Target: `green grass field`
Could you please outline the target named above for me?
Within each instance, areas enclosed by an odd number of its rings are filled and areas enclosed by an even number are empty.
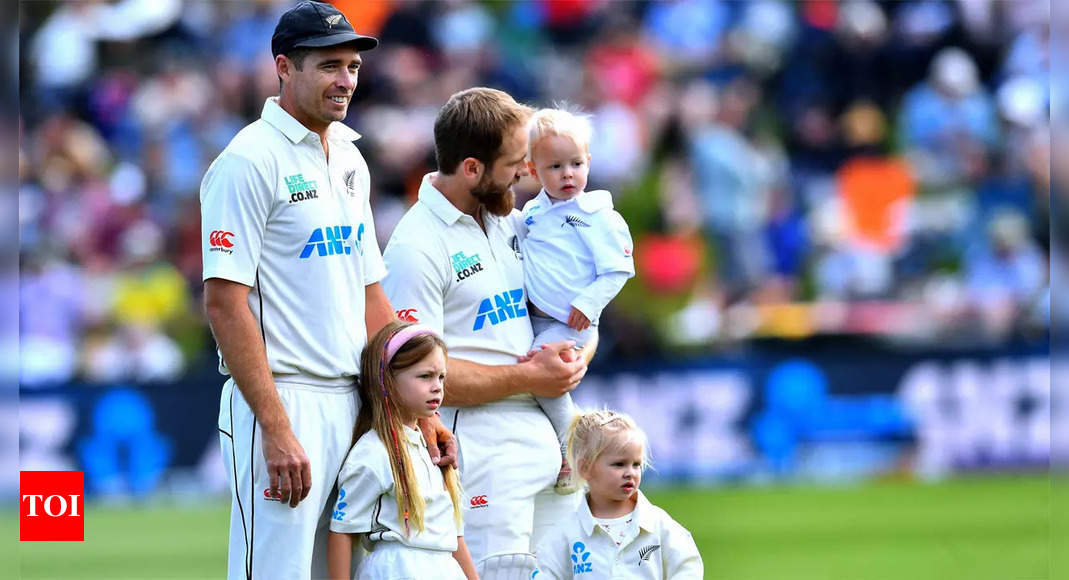
[[[933,485],[899,482],[835,488],[787,487],[650,490],[649,496],[692,532],[705,560],[706,578],[738,580],[779,579],[804,580],[923,580],[1037,580],[1050,578],[1050,480],[1044,476],[961,479]],[[86,510],[86,541],[82,543],[19,543],[20,578],[220,578],[225,570],[228,507],[214,502],[201,508],[162,507],[120,508],[89,504]]]

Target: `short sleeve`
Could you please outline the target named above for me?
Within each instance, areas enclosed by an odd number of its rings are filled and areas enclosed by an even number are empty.
[[[426,239],[420,240],[419,244],[398,239],[395,231],[395,238],[390,241],[383,256],[387,274],[383,280],[383,287],[386,294],[401,320],[416,321],[429,326],[439,332],[444,332],[444,299],[448,281],[443,275],[439,263],[428,252],[434,241]]]
[[[536,548],[535,555],[537,562],[536,572],[532,576],[533,580],[561,580],[571,577],[570,554],[564,533],[559,525],[545,535]]]
[[[662,551],[664,577],[682,580],[701,580],[704,576],[704,569],[701,556],[690,532],[674,521],[670,521],[665,527],[663,543],[668,549]]]
[[[260,258],[266,224],[273,204],[274,192],[271,183],[251,159],[225,151],[210,166],[202,182],[200,196],[201,203],[202,247],[203,266],[202,279],[221,278],[253,287]]]
[[[386,276],[386,270],[382,255],[378,244],[375,226],[369,198],[364,201],[363,214],[366,218],[367,231],[363,232],[362,236],[364,251],[362,258],[362,272],[365,285],[370,285],[380,281]]]
[[[337,484],[338,498],[334,507],[329,530],[340,533],[366,533],[372,530],[377,503],[381,500],[393,501],[392,498],[384,498],[393,486],[388,459],[381,449],[358,445],[351,449],[340,471]]]
[[[594,258],[596,273],[599,276],[609,272],[625,272],[633,276],[634,268],[632,253],[633,244],[629,229],[623,217],[616,210],[606,209],[593,214],[594,227],[588,228],[577,228],[583,241],[589,248]]]

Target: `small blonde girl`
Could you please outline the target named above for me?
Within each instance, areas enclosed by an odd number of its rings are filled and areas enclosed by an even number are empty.
[[[328,542],[328,569],[331,579],[350,579],[356,540],[370,552],[360,564],[355,578],[369,580],[410,578],[477,579],[473,562],[463,540],[459,480],[455,468],[434,465],[415,421],[435,414],[443,399],[447,348],[436,331],[421,325],[393,322],[377,333],[368,344],[361,357],[360,404],[353,445],[341,469],[337,482],[338,498],[331,520]]]
[[[643,471],[649,464],[646,436],[629,415],[609,410],[597,410],[578,413],[570,424],[567,450],[569,463],[588,490],[574,515],[561,522],[543,538],[536,552],[539,569],[535,576],[538,580],[551,579],[580,578],[584,580],[637,578],[652,579],[695,580],[703,579],[703,563],[691,534],[660,508],[651,504],[639,489]]]

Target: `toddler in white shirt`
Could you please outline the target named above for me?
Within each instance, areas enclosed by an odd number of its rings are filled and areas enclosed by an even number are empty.
[[[580,348],[595,336],[601,312],[634,273],[631,236],[626,222],[613,208],[612,195],[606,190],[585,191],[590,163],[589,145],[592,129],[587,117],[558,108],[538,110],[529,122],[528,169],[542,184],[541,192],[523,207],[522,216],[525,226],[522,244],[526,290],[532,306],[530,310],[535,337],[533,350],[552,342],[571,340]],[[568,466],[563,457],[568,425],[575,411],[569,394],[557,398],[535,397],[554,427],[562,446],[562,468],[556,488],[559,493],[574,493]]]
[[[579,413],[571,425],[567,458],[589,489],[573,517],[564,520],[544,536],[536,550],[538,570],[532,577],[537,580],[600,579],[700,580],[703,576],[703,562],[691,534],[660,508],[650,503],[639,489],[643,470],[648,464],[647,441],[645,435],[628,415],[608,410]]]

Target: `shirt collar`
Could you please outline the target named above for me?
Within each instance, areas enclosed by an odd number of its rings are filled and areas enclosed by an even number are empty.
[[[431,211],[435,215],[447,225],[452,225],[465,214],[453,205],[430,181],[431,174],[426,174],[420,186],[418,194],[418,200],[426,205]]]
[[[535,198],[535,201],[541,203],[544,210],[548,210],[552,207],[563,206],[574,203],[583,211],[587,213],[592,214],[604,208],[613,208],[613,203],[611,193],[606,190],[596,190],[584,192],[577,196],[571,199],[562,201],[556,201],[549,197],[544,187]]]
[[[543,187],[540,191],[535,198],[535,201],[541,204],[542,208],[548,209],[554,205],[554,201],[549,197],[545,189]]]
[[[586,213],[593,214],[602,209],[609,208],[613,208],[613,203],[611,193],[606,190],[594,190],[585,192],[574,199],[579,207]]]
[[[280,106],[278,97],[269,97],[265,102],[261,116],[264,121],[273,126],[285,135],[289,140],[295,144],[300,142],[313,132],[297,120]],[[327,135],[328,141],[339,142],[352,142],[360,139],[361,135],[341,122],[333,122],[329,125]]]
[[[638,498],[635,513],[640,529],[643,529],[649,532],[655,532],[656,521],[653,514],[652,505],[641,491],[637,490]],[[585,495],[579,505],[578,516],[581,529],[585,535],[589,536],[594,533],[596,526],[596,522],[594,517],[590,511],[589,504]]]
[[[655,527],[658,523],[654,513],[653,506],[642,492],[638,489],[638,500],[636,508],[636,514],[639,527],[649,532],[655,532]]]
[[[426,444],[422,434],[418,429],[413,429],[407,426],[403,426],[404,435],[409,443],[413,445],[426,447]]]

